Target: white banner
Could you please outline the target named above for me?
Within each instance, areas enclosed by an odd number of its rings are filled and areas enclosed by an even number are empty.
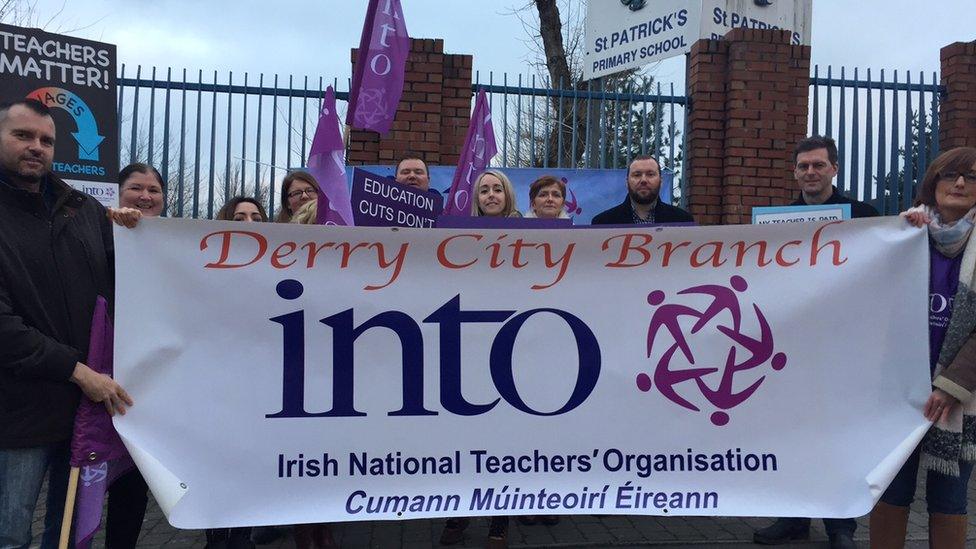
[[[809,45],[811,38],[812,0],[779,1],[755,0],[658,0],[651,2],[644,0],[603,0],[589,2],[585,23],[584,79],[590,79],[640,67],[649,63],[688,53],[698,39],[722,39],[732,28],[771,29],[791,30],[791,43]]]
[[[927,337],[927,244],[925,234],[894,217],[841,222],[750,226],[545,230],[425,230],[145,219],[133,230],[117,228],[116,376],[137,404],[115,423],[172,525],[183,528],[509,514],[636,514],[848,517],[866,514],[928,427],[919,410],[929,391]]]

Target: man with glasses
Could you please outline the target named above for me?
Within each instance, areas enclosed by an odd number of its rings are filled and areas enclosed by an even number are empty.
[[[790,205],[850,204],[852,218],[879,216],[877,210],[868,204],[843,196],[832,183],[838,172],[838,153],[835,141],[829,137],[814,136],[803,140],[798,145],[794,154],[795,166],[794,173],[801,195]],[[769,526],[754,532],[754,543],[766,545],[776,545],[809,538],[810,518],[781,518]],[[853,538],[857,525],[854,519],[824,518],[825,528],[830,540],[830,547],[834,549],[856,548]]]
[[[814,136],[801,141],[798,145],[794,155],[795,167],[794,173],[801,193],[799,197],[792,205],[850,204],[852,218],[879,216],[875,208],[863,202],[845,197],[832,184],[838,172],[838,153],[835,141],[828,137]]]

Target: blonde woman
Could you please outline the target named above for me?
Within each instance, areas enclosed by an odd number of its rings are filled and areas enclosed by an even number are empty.
[[[475,196],[471,202],[471,216],[503,217],[522,217],[518,210],[513,185],[505,174],[498,170],[488,169],[477,178],[473,187]]]

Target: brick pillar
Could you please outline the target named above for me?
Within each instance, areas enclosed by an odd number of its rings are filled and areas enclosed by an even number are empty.
[[[940,149],[944,151],[961,146],[976,147],[976,41],[966,43],[957,42],[941,49],[941,83],[946,89],[946,95],[941,102],[939,116]]]
[[[722,196],[724,169],[726,84],[728,59],[728,42],[714,40],[699,40],[692,47],[687,63],[687,93],[692,102],[692,107],[687,114],[687,157],[688,201],[689,209],[699,224],[722,224]]]
[[[784,205],[797,193],[792,174],[792,154],[797,143],[806,136],[809,86],[810,47],[791,45],[790,32],[737,28],[729,32],[723,41],[701,40],[693,46],[688,63],[688,92],[691,103],[688,140],[689,152],[689,206],[698,221],[704,224],[750,223],[752,206]]]
[[[373,132],[356,130],[351,133],[347,162],[351,165],[376,164],[393,164],[404,152],[413,151],[422,154],[430,165],[456,164],[469,122],[471,104],[472,56],[443,53],[443,39],[411,39],[411,51],[406,66],[404,90],[391,131],[385,138]],[[354,68],[358,57],[358,49],[353,49],[351,57]]]

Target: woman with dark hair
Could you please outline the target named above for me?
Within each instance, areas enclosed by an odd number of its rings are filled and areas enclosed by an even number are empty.
[[[529,194],[530,198],[530,211],[526,212],[525,217],[529,218],[568,219],[569,217],[565,209],[566,185],[562,180],[553,176],[546,175],[535,180],[530,186]]]
[[[915,207],[902,214],[915,227],[928,226],[930,257],[930,302],[937,301],[946,305],[930,309],[929,320],[930,374],[932,378],[932,391],[924,406],[924,417],[934,423],[919,446],[897,474],[870,515],[871,548],[904,547],[909,508],[915,496],[916,478],[920,467],[926,471],[926,498],[929,517],[929,545],[941,549],[961,549],[966,545],[968,484],[976,457],[976,349],[976,236],[973,230],[976,219],[976,148],[962,147],[947,151],[934,160],[924,176]]]
[[[230,221],[259,222],[267,222],[268,220],[265,210],[259,201],[251,197],[237,196],[230,199],[223,205],[215,216],[215,220]],[[251,540],[252,527],[241,527],[233,528],[209,529],[205,531],[207,543],[204,549],[252,549],[255,545]]]
[[[238,196],[230,199],[222,206],[216,215],[215,219],[218,220],[258,222],[264,222],[268,221],[268,217],[262,204],[256,198],[242,196]]]
[[[286,175],[282,182],[280,196],[279,212],[275,221],[281,223],[288,223],[294,214],[304,205],[309,202],[317,199],[317,193],[319,189],[319,184],[311,174],[303,171],[294,171]]]
[[[106,535],[105,543],[106,549],[126,549],[135,547],[140,534],[148,502],[148,487],[140,472],[135,468],[115,480],[108,489],[108,500],[105,531]],[[134,210],[141,216],[150,217],[158,217],[162,212],[164,205],[163,191],[164,185],[161,175],[154,167],[143,163],[131,163],[119,172],[119,209],[110,210],[114,219],[117,215]]]
[[[145,216],[154,217],[161,215],[164,206],[164,191],[165,185],[159,172],[152,166],[142,163],[131,163],[119,172],[119,206],[123,208],[132,208],[138,210]]]

